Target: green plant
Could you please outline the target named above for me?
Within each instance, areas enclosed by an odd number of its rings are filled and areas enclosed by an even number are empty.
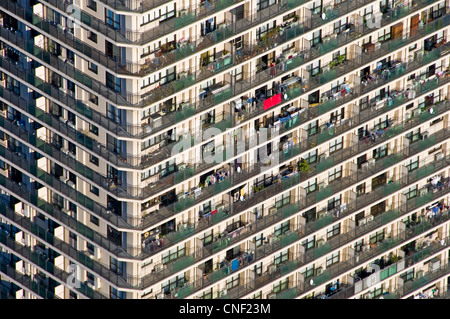
[[[329,64],[330,68],[333,68],[337,66],[338,62],[334,61],[331,61]]]
[[[397,255],[393,255],[390,257],[390,261],[393,263],[399,262],[398,261],[399,259]]]
[[[205,186],[205,184],[201,182],[198,184],[198,188],[204,188]]]
[[[346,58],[346,55],[338,55],[337,60],[338,58],[338,63],[340,64],[344,62]]]
[[[310,172],[310,169],[309,164],[304,158],[303,160],[299,162],[298,167],[300,172],[302,173],[306,173]]]
[[[298,15],[295,14],[293,18],[294,23],[295,22],[298,21],[299,18]]]

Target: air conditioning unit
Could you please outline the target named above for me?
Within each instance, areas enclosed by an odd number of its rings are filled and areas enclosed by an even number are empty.
[[[319,186],[319,190],[321,190],[325,189],[326,185],[325,182],[321,182],[320,184],[319,182],[318,188]]]
[[[422,133],[422,140],[424,140],[428,138],[429,134],[429,133],[430,132],[426,131]]]
[[[442,152],[438,152],[440,153],[435,154],[435,161],[438,161],[443,159],[444,158],[444,154]]]
[[[318,267],[316,270],[316,275],[321,275],[323,272],[323,268],[322,267]]]
[[[410,119],[412,115],[411,112],[406,112],[405,115],[406,119]]]
[[[69,152],[69,150],[68,149],[63,147],[64,148],[59,149],[62,150],[60,151],[67,155]]]
[[[374,218],[374,216],[373,215],[369,215],[366,217],[366,221],[369,222],[373,220]]]
[[[64,176],[60,176],[60,178],[59,178],[61,182],[66,183],[67,183],[68,179],[69,181],[68,177]]]
[[[366,162],[364,163],[363,163],[361,167],[362,167],[363,170],[368,170],[369,166],[369,164],[370,163]]]
[[[94,290],[95,290],[95,285],[94,284],[90,282],[86,282],[86,285],[90,288]]]
[[[373,158],[372,158],[368,160],[368,163],[370,167],[376,166],[375,165],[376,160]]]
[[[320,162],[324,161],[327,157],[328,156],[324,153],[323,153],[319,155],[319,162]]]

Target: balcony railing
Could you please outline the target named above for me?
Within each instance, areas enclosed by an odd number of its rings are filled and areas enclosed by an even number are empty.
[[[8,236],[0,235],[0,243],[4,245],[10,249],[22,259],[26,260],[29,263],[34,264],[38,266],[45,271],[51,274],[57,278],[62,282],[66,283],[70,281],[71,274],[66,272],[55,265],[47,259],[44,258],[31,250],[31,248],[20,244],[12,238]],[[96,291],[89,287],[84,283],[80,282],[80,288],[74,287],[74,291],[75,290],[83,295],[87,298],[96,299],[108,299],[108,297]],[[10,208],[0,203],[0,210],[2,215],[7,215],[6,211]],[[11,210],[8,215],[12,215],[13,213]],[[28,221],[32,229],[33,225]]]

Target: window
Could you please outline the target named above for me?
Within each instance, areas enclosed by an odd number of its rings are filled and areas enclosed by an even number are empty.
[[[404,282],[410,281],[414,279],[414,269],[410,269],[412,270],[409,270],[403,274],[399,276],[404,280]]]
[[[227,289],[231,289],[235,287],[239,286],[239,282],[240,278],[239,274],[237,275],[236,275],[226,281],[226,285]]]
[[[89,101],[95,104],[96,105],[98,105],[98,96],[95,95],[91,93],[89,93]]]
[[[96,165],[97,166],[99,165],[99,161],[98,157],[94,156],[90,154],[90,162]]]
[[[315,121],[307,125],[306,130],[308,132],[308,136],[311,136],[317,133],[318,123],[318,121]]]
[[[174,277],[168,281],[164,282],[162,285],[162,291],[166,294],[168,294],[177,287],[182,287],[186,281],[185,278],[184,274]]]
[[[335,180],[340,179],[342,176],[342,166],[335,168],[329,171],[329,178],[328,178],[330,183]]]
[[[96,43],[97,43],[97,34],[93,32],[89,31],[87,31],[87,38]]]
[[[307,194],[315,191],[317,186],[317,179],[312,180],[314,181],[308,181],[306,187],[305,186],[306,192]]]
[[[306,251],[310,249],[313,249],[315,246],[315,236],[313,236],[303,241],[302,244],[305,248],[305,252]]]
[[[93,11],[97,11],[97,5],[95,1],[93,0],[87,0],[87,7],[93,10]]]
[[[283,291],[287,289],[288,287],[288,278],[284,278],[286,279],[282,280],[273,286],[273,291],[275,294]]]
[[[90,124],[89,125],[89,131],[94,134],[97,135],[99,134],[98,127],[94,125]]]
[[[107,117],[111,119],[117,123],[120,123],[121,121],[121,112],[118,108],[111,104],[107,103]]]
[[[327,238],[331,238],[332,237],[340,234],[340,223],[328,228],[327,231]]]
[[[92,185],[90,185],[90,192],[97,196],[99,196],[99,189],[96,187]]]
[[[418,195],[417,189],[417,185],[414,186],[409,188],[408,190],[404,191],[404,194],[408,200],[409,199],[415,197]]]
[[[119,15],[112,11],[108,9],[105,9],[106,13],[105,15],[106,17],[106,24],[115,29],[120,29],[120,15]]]
[[[289,230],[290,222],[291,221],[287,221],[283,223],[282,224],[275,227],[274,235],[277,236],[279,236],[283,234]]]
[[[262,232],[261,234],[254,237],[254,239],[256,246],[257,247],[261,246],[263,243],[263,237],[264,239]]]
[[[387,145],[382,145],[382,146],[374,150],[373,151],[372,157],[376,159],[381,158],[382,158],[388,155],[387,153],[388,153]]]
[[[118,261],[116,258],[112,257],[110,257],[110,269],[115,273],[119,275],[122,275],[123,273],[123,263]]]
[[[181,257],[185,256],[186,252],[185,247],[183,246],[179,247],[177,247],[173,248],[167,252],[164,253],[162,257],[162,260],[163,264],[166,264],[171,262]]]
[[[151,12],[143,16],[141,20],[141,26],[145,25],[153,21],[158,20],[161,22],[176,16],[176,5],[177,4],[173,3],[163,7],[162,7]]]
[[[418,168],[419,164],[419,158],[417,155],[416,157],[407,161],[405,166],[408,170],[408,172],[410,172]]]
[[[276,3],[276,0],[258,0],[257,3],[257,11],[260,11]]]
[[[406,134],[406,138],[408,138],[409,139],[411,143],[416,141],[420,139],[420,128],[419,128],[415,130],[414,130],[411,132]]]
[[[330,211],[337,207],[340,207],[341,203],[341,195],[338,195],[340,196],[334,197],[328,200],[327,210]]]
[[[88,272],[87,273],[87,281],[92,284],[95,284],[95,277],[92,273]]]
[[[375,233],[370,236],[370,243],[377,244],[375,243],[381,242],[384,238],[384,230],[382,230]]]
[[[356,189],[357,195],[358,196],[365,194],[365,185],[366,187],[365,183],[363,183],[359,185],[358,184]]]
[[[332,153],[340,149],[342,149],[343,145],[343,137],[340,137],[336,139],[335,140],[330,142],[329,152]]]
[[[315,268],[314,264],[306,268],[305,272],[303,273],[304,277],[304,278],[308,278],[314,276]]]
[[[391,29],[390,27],[378,32],[378,41],[380,42],[389,40],[391,38],[391,34],[390,33]]]
[[[289,260],[289,250],[285,250],[285,251],[278,253],[274,255],[274,264],[277,266],[284,263]]]
[[[362,251],[362,248],[364,244],[364,240],[363,239],[358,241],[355,244],[355,251],[360,252]]]
[[[95,64],[89,61],[88,64],[88,69],[94,73],[97,74],[98,72],[98,66]]]
[[[314,163],[317,161],[317,149],[315,149],[315,150],[308,153],[304,158],[309,164]]]
[[[99,226],[99,220],[96,216],[92,215],[90,215],[90,222],[96,225],[97,226]]]
[[[327,257],[326,262],[326,267],[328,267],[339,262],[340,258],[340,252],[335,252],[337,253],[334,253],[330,256]]]
[[[121,79],[114,76],[108,72],[106,72],[106,83],[109,88],[119,93],[121,92]]]

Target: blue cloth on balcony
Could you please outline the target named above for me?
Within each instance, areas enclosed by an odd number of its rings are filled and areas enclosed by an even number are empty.
[[[231,266],[231,271],[233,271],[239,268],[239,259],[237,258],[233,260]]]

